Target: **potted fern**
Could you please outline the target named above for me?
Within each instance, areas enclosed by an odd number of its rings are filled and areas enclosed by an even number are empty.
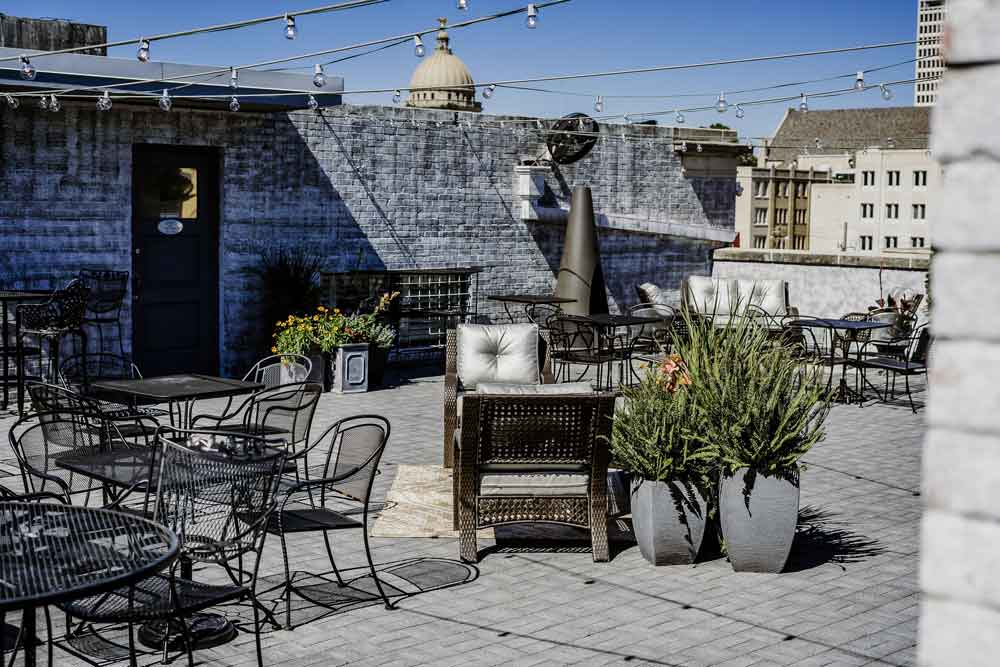
[[[691,434],[699,430],[698,419],[690,390],[691,379],[680,356],[673,355],[649,369],[638,386],[623,389],[625,402],[616,412],[612,433],[612,453],[617,465],[629,472],[633,479],[631,502],[633,529],[641,554],[653,565],[691,564],[697,556],[704,537],[711,477],[717,455],[713,445],[692,439]]]
[[[730,561],[735,571],[780,572],[785,564],[795,535],[799,505],[800,460],[824,435],[823,425],[829,410],[829,394],[818,370],[804,367],[791,348],[776,343],[765,328],[755,324],[752,317],[732,316],[724,328],[706,322],[689,321],[690,339],[679,346],[691,379],[690,393],[700,418],[693,438],[716,449],[720,466],[719,509],[723,538]]]

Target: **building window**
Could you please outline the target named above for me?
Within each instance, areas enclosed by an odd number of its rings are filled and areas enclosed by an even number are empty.
[[[884,236],[884,248],[889,249],[893,249],[898,248],[898,237],[894,236]]]
[[[914,187],[927,187],[927,170],[918,170],[913,172],[913,183]]]
[[[772,237],[772,248],[777,249],[785,249],[785,237]]]
[[[925,248],[925,237],[911,237],[911,248]]]
[[[755,180],[754,183],[754,196],[760,198],[767,197],[768,191],[768,181],[764,180]]]
[[[780,224],[782,225],[787,224],[787,216],[788,210],[783,208],[781,209],[776,209],[775,214],[775,224]]]
[[[926,204],[912,204],[912,219],[916,221],[917,220],[926,220]]]
[[[753,247],[756,249],[763,249],[767,247],[767,237],[762,235],[758,235],[753,237]]]
[[[875,184],[875,171],[862,171],[863,182],[863,186],[868,187],[873,187]]]
[[[898,203],[890,203],[886,205],[886,219],[894,220],[899,218],[899,207]]]
[[[796,197],[803,198],[807,198],[807,183],[796,183],[795,188]]]
[[[874,218],[874,203],[861,203],[861,219],[870,219]]]
[[[798,225],[802,225],[807,224],[806,215],[806,210],[802,209],[797,209],[794,214],[794,223]]]
[[[873,237],[869,235],[863,235],[859,237],[860,245],[860,249],[869,251],[873,249]]]
[[[798,250],[806,250],[806,245],[807,237],[804,235],[794,235],[792,239],[792,248]]]
[[[766,208],[754,208],[754,214],[753,225],[768,225],[767,216],[767,212],[768,212]]]
[[[900,171],[892,170],[887,171],[887,178],[889,187],[896,187],[900,186]]]
[[[789,190],[789,182],[785,181],[780,184],[780,196],[787,198]]]

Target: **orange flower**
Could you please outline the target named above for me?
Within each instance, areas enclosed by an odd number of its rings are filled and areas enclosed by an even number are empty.
[[[273,353],[277,353],[278,351],[277,347],[276,346],[272,346],[271,351]]]

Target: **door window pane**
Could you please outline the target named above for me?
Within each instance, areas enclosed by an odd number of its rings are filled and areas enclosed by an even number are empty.
[[[162,219],[167,218],[194,219],[198,217],[197,195],[198,183],[197,169],[188,167],[164,167],[152,173],[140,192],[140,213],[143,218]]]

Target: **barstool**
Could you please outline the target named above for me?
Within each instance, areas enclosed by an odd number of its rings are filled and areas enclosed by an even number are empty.
[[[49,300],[43,303],[19,305],[16,314],[19,323],[17,336],[18,412],[23,413],[24,402],[25,362],[26,349],[24,342],[28,336],[38,337],[38,358],[43,381],[55,384],[59,366],[59,349],[64,335],[75,335],[80,337],[85,355],[87,347],[86,331],[82,328],[89,290],[79,279],[75,279],[64,288],[53,293]],[[48,371],[46,374],[44,359],[44,341],[48,342]]]
[[[127,291],[129,272],[99,269],[80,269],[79,278],[89,290],[86,313],[82,323],[96,327],[98,342],[96,351],[102,353],[106,351],[103,344],[103,325],[110,324],[117,328],[119,344],[119,354],[125,357],[121,318],[121,311]]]

